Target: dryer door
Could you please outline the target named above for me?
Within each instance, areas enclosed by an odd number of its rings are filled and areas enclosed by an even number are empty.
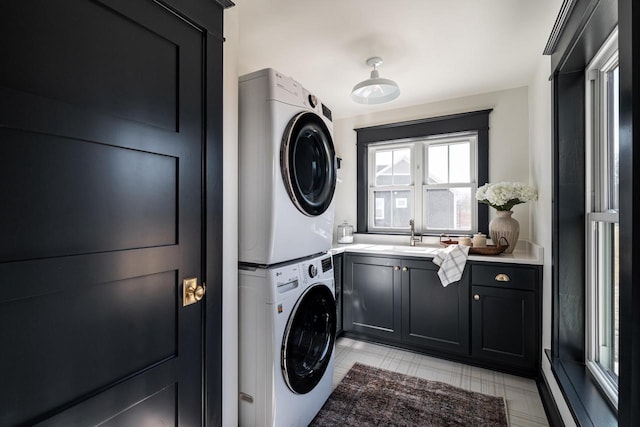
[[[327,210],[333,198],[337,179],[335,150],[330,132],[322,119],[318,115],[308,112],[302,112],[293,117],[287,126],[282,140],[280,156],[282,176],[291,200],[302,213],[308,216],[318,216]]]
[[[321,380],[329,364],[334,347],[336,327],[336,310],[334,297],[330,289],[322,284],[317,284],[307,289],[297,302],[291,314],[284,334],[281,352],[281,365],[284,378],[289,388],[297,394],[305,394],[312,390]]]

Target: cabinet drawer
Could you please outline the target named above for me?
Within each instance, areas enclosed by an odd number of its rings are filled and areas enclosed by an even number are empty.
[[[508,266],[503,264],[491,265],[477,265],[472,265],[471,274],[472,285],[493,286],[517,289],[536,290],[537,276],[537,267]]]

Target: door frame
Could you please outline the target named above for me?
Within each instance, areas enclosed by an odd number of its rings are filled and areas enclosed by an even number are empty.
[[[202,107],[204,120],[202,148],[203,152],[202,177],[202,248],[201,253],[203,270],[201,276],[207,287],[202,316],[203,330],[202,338],[203,342],[202,369],[203,380],[202,401],[202,426],[222,426],[222,288],[223,186],[223,53],[222,44],[224,43],[223,24],[224,9],[232,7],[236,4],[229,0],[153,0],[190,22],[202,31],[205,61],[203,86],[205,90]]]

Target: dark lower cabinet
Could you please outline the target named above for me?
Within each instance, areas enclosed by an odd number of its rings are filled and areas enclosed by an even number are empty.
[[[460,281],[443,287],[437,274],[438,268],[431,259],[372,256],[346,253],[343,258],[342,285],[343,330],[347,335],[369,339],[427,353],[526,376],[535,376],[540,368],[541,339],[539,290],[541,278],[541,266],[469,261]]]
[[[467,354],[469,346],[468,340],[468,302],[469,286],[468,273],[458,282],[443,287],[437,275],[438,268],[429,260],[363,256],[347,254],[345,258],[343,290],[344,302],[344,330],[392,340],[427,349],[441,350],[454,353]]]
[[[541,350],[540,335],[539,294],[537,290],[540,279],[540,267],[488,263],[471,265],[472,276],[471,323],[472,346],[471,354],[474,358],[486,361],[500,367],[505,366],[535,374],[539,367]]]
[[[437,274],[439,268],[429,260],[402,260],[402,340],[426,348],[462,354],[467,354],[469,350],[469,289],[468,268],[461,280],[443,287]]]

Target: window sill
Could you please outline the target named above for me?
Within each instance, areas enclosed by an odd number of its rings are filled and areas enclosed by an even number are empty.
[[[610,406],[608,401],[602,394],[585,365],[581,363],[559,359],[551,356],[549,350],[544,350],[550,362],[552,371],[577,424],[581,426],[592,426],[596,427],[617,426],[618,424],[616,411]]]

